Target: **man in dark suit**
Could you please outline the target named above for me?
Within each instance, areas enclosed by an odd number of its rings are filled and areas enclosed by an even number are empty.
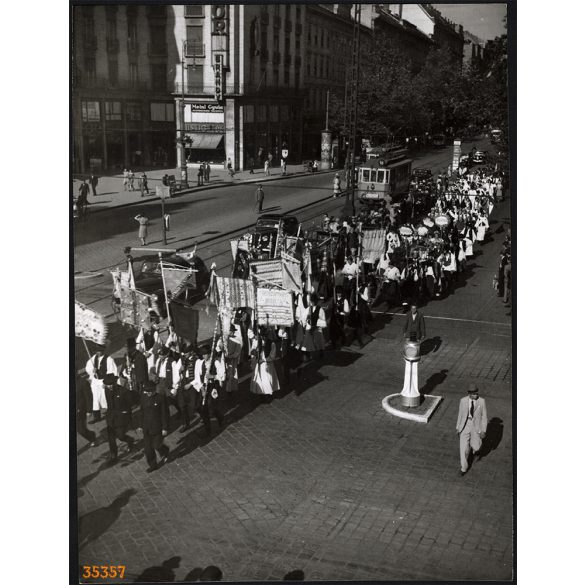
[[[468,392],[468,396],[461,398],[460,402],[456,430],[460,438],[460,453],[461,467],[460,476],[465,475],[469,467],[469,459],[470,451],[473,450],[473,455],[477,458],[487,429],[487,410],[484,398],[479,398],[479,390],[475,384],[471,382]]]
[[[411,305],[411,312],[407,315],[403,330],[404,338],[413,341],[421,342],[426,336],[426,330],[424,318],[422,314],[418,312],[417,305],[413,302]]]
[[[92,411],[92,394],[87,377],[84,377],[78,374],[76,378],[76,419],[77,423],[76,427],[77,433],[86,439],[92,448],[96,446],[96,433],[87,429],[87,414]]]
[[[146,357],[136,348],[136,339],[132,337],[127,339],[127,349],[126,362],[127,370],[126,374],[130,381],[131,389],[136,402],[138,401],[143,384],[148,380],[148,366]]]
[[[90,184],[92,189],[93,195],[93,196],[97,196],[97,192],[98,178],[96,175],[92,174],[90,178]]]
[[[130,392],[125,388],[117,384],[116,376],[113,374],[107,374],[104,379],[104,388],[107,405],[106,417],[107,431],[110,453],[110,462],[115,463],[118,457],[117,439],[123,441],[127,444],[128,451],[133,450],[135,442],[133,438],[126,433],[131,424],[132,413]]]
[[[149,466],[146,472],[151,472],[157,469],[158,465],[155,450],[158,451],[161,458],[161,465],[167,461],[169,454],[169,448],[164,443],[164,437],[167,435],[169,418],[168,407],[165,394],[157,393],[155,383],[149,380],[144,384],[140,401],[141,411],[140,413],[141,427],[143,435],[145,456]]]

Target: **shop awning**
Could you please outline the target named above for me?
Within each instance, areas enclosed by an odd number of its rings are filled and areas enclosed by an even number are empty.
[[[189,148],[194,149],[216,149],[221,141],[224,137],[224,134],[201,133],[190,133],[186,135],[188,135],[193,141]]]

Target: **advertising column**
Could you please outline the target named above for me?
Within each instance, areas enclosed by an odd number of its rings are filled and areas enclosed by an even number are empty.
[[[321,170],[327,170],[331,169],[332,140],[332,133],[328,130],[323,130],[321,138]]]

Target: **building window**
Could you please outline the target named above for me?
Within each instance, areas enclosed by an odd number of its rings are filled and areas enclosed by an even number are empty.
[[[151,103],[151,121],[173,122],[175,119],[175,109],[173,103]]]
[[[246,105],[243,107],[243,111],[244,123],[253,123],[254,121],[254,106],[252,105]]]
[[[204,5],[185,5],[185,11],[184,16],[187,18],[202,18],[205,16],[204,11]]]
[[[164,64],[152,64],[151,67],[152,89],[156,91],[165,91],[167,88],[167,66]]]
[[[153,55],[167,55],[166,32],[165,26],[156,26],[150,26],[150,37],[151,41],[150,52]]]
[[[298,69],[295,70],[294,79],[294,86],[296,90],[298,90],[300,85],[300,70]]]
[[[108,75],[109,85],[112,87],[118,87],[118,60],[109,60],[108,63]]]
[[[279,38],[278,33],[276,30],[273,35],[273,50],[274,52],[278,52],[279,50]]]
[[[104,103],[105,117],[106,121],[116,121],[122,119],[121,108],[121,102],[110,102],[106,101]]]
[[[96,62],[95,55],[86,55],[84,58],[84,73],[86,82],[89,86],[96,82]]]
[[[82,101],[82,120],[85,122],[100,122],[100,109],[98,101]]]
[[[270,108],[269,112],[270,116],[270,122],[278,122],[278,114],[279,106],[277,105],[272,105],[272,104],[268,107]]]
[[[279,81],[279,71],[277,67],[273,68],[273,85],[274,87],[278,87]]]
[[[290,84],[290,72],[289,68],[286,68],[284,71],[284,83],[285,87],[288,87]]]
[[[288,103],[280,106],[280,120],[283,122],[288,122],[289,120],[289,107]]]
[[[128,121],[142,121],[142,109],[140,103],[134,103],[128,102],[130,103],[126,103],[126,116]]]
[[[127,23],[128,35],[128,47],[130,51],[136,51],[138,43],[137,20],[129,15]]]
[[[256,121],[259,122],[266,122],[267,116],[267,108],[266,104],[258,104],[256,108]]]
[[[133,89],[138,87],[138,67],[137,63],[129,63],[129,75],[130,85]]]
[[[301,19],[301,7],[302,6],[298,5],[296,7],[296,17],[297,21],[300,21]]]
[[[191,25],[186,27],[186,55],[191,57],[204,55],[203,46],[203,29],[202,25]]]
[[[290,47],[291,49],[290,37],[287,35],[285,38],[285,55],[290,55]]]

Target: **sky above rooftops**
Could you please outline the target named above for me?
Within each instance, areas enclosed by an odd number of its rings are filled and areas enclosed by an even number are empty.
[[[432,5],[438,9],[444,17],[458,24],[462,24],[465,29],[485,41],[491,40],[506,33],[503,20],[506,14],[506,4],[501,3],[491,4],[485,3],[463,4],[450,4],[432,3]]]

